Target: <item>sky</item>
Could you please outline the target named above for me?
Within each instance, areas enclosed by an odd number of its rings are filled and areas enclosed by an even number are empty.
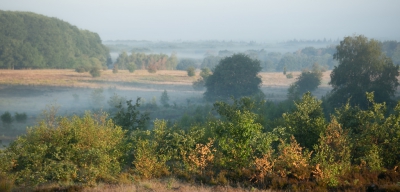
[[[102,40],[139,40],[162,41],[197,41],[202,40],[276,42],[281,42],[295,39],[299,40],[342,39],[346,36],[361,35],[380,40],[395,40],[400,41],[400,0],[262,0],[0,0],[0,10],[28,11],[60,19],[78,27],[98,33]]]

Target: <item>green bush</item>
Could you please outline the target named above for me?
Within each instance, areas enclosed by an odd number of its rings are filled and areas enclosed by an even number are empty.
[[[27,119],[27,117],[26,113],[15,113],[15,120],[20,123],[25,123]]]
[[[306,147],[307,149],[311,150],[315,144],[317,144],[320,134],[324,132],[326,125],[325,119],[321,105],[321,101],[315,98],[309,93],[304,94],[301,100],[295,103],[296,109],[289,113],[284,113],[283,118],[285,122],[285,126],[289,134],[293,135],[295,137],[302,147]]]
[[[187,70],[186,70],[189,77],[191,77],[195,76],[195,68],[191,66],[192,67],[187,68]]]
[[[112,70],[112,72],[115,73],[113,74],[118,73],[118,64],[114,64],[114,66]]]
[[[293,78],[293,74],[291,73],[287,74],[286,75],[287,79],[289,79]]]
[[[68,183],[72,182],[81,183],[88,185],[93,185],[99,181],[113,181],[117,175],[121,170],[121,160],[125,153],[123,144],[125,132],[119,126],[115,126],[111,120],[106,120],[107,115],[86,113],[83,117],[74,116],[70,118],[63,117],[57,119],[57,127],[50,126],[44,121],[33,127],[27,130],[26,135],[21,136],[7,147],[4,152],[0,157],[0,162],[6,162],[10,164],[1,167],[7,174],[16,178],[16,184],[30,186],[51,182]]]
[[[99,67],[94,67],[92,68],[91,68],[89,72],[92,76],[93,77],[100,77],[101,76],[101,72]]]
[[[13,119],[10,113],[8,111],[6,112],[1,115],[1,121],[2,119],[3,124],[10,125],[13,121]]]
[[[330,124],[326,127],[325,133],[321,134],[317,145],[314,146],[315,154],[313,161],[316,166],[313,172],[319,182],[323,184],[331,187],[335,187],[339,185],[339,177],[343,176],[350,168],[351,164],[351,145],[349,137],[348,131],[344,131],[341,126],[337,121],[335,117],[332,117]]]
[[[79,67],[75,68],[75,71],[79,73],[83,73],[87,71],[86,70],[84,67]]]
[[[246,96],[239,101],[235,100],[233,104],[230,105],[224,102],[218,102],[214,104],[214,106],[222,119],[215,122],[211,122],[209,126],[215,132],[216,146],[218,145],[217,152],[221,153],[217,159],[218,163],[224,168],[240,170],[243,168],[247,168],[251,165],[253,157],[257,154],[266,154],[270,149],[270,145],[273,140],[268,134],[262,132],[262,126],[260,123],[256,122],[258,117],[256,114],[249,111],[252,106],[247,102],[251,101]]]

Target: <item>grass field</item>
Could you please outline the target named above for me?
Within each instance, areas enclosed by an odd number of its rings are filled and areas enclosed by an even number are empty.
[[[200,76],[198,71],[194,77],[188,77],[186,71],[170,70],[161,70],[154,73],[149,73],[145,70],[137,70],[133,73],[130,73],[126,70],[119,70],[119,72],[115,74],[110,70],[102,71],[101,77],[94,78],[88,73],[78,73],[71,69],[61,70],[55,70],[0,70],[0,85],[19,85],[42,86],[82,87],[89,87],[93,88],[100,87],[104,84],[114,84],[117,86],[121,86],[125,83],[150,84],[158,84],[163,85],[167,84],[174,85],[190,85]],[[260,73],[263,81],[262,87],[277,86],[288,86],[295,81],[300,74],[300,72],[292,72],[294,78],[289,79],[280,72],[264,72]],[[330,70],[323,73],[323,78],[321,86],[328,86]]]

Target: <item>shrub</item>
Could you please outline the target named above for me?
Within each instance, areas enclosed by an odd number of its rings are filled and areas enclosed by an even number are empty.
[[[168,141],[170,140],[165,136],[172,134],[170,128],[169,130],[167,126],[166,121],[160,120],[156,120],[154,123],[154,127],[153,131],[148,131],[136,130],[132,133],[133,149],[133,157],[134,159],[132,163],[134,173],[142,178],[146,179],[157,178],[163,176],[170,174],[166,162],[172,158],[172,155],[169,151],[170,147]]]
[[[301,146],[305,147],[311,150],[318,141],[319,135],[325,131],[326,125],[325,119],[321,105],[321,101],[315,98],[309,93],[304,94],[301,100],[295,103],[296,109],[289,113],[285,113],[282,115],[285,122],[285,126],[290,134],[294,135],[297,139]]]
[[[188,67],[190,68],[186,68],[188,69],[186,70],[189,77],[191,77],[195,76],[195,68],[193,67]]]
[[[82,117],[74,116],[70,118],[63,117],[57,119],[57,127],[51,127],[44,120],[32,128],[28,129],[26,135],[20,137],[12,143],[4,150],[4,155],[0,156],[0,161],[12,162],[7,173],[16,177],[16,184],[31,186],[49,182],[76,182],[88,185],[92,185],[99,181],[113,181],[121,169],[120,161],[125,153],[124,148],[124,136],[125,132],[119,126],[115,126],[111,120],[106,120],[107,114],[95,114],[87,113]]]
[[[200,143],[196,144],[196,146],[194,150],[189,151],[188,159],[188,163],[191,167],[190,170],[195,173],[201,175],[205,174],[204,173],[205,168],[209,166],[213,163],[214,159],[214,154],[216,151],[214,147],[213,146],[214,140],[210,139],[209,138],[209,142],[205,145]]]
[[[99,67],[93,67],[89,72],[92,76],[93,77],[100,77],[101,76],[101,72]]]
[[[336,187],[339,183],[339,177],[343,176],[350,167],[351,165],[351,145],[347,131],[344,131],[341,126],[333,116],[331,121],[324,133],[320,136],[318,145],[315,145],[314,148],[316,153],[313,159],[313,161],[316,165],[315,169],[313,173],[316,177],[318,182],[331,187]]]
[[[84,67],[79,67],[75,68],[75,71],[79,73],[83,73],[87,71],[86,70]]]
[[[293,78],[293,74],[291,73],[287,74],[286,75],[287,79],[289,79]]]
[[[251,105],[249,98],[245,97],[239,101],[235,100],[233,104],[230,105],[224,102],[217,102],[213,105],[217,111],[222,118],[222,119],[215,122],[211,122],[209,125],[216,135],[216,144],[218,153],[221,153],[218,160],[220,165],[224,168],[236,168],[236,170],[240,170],[243,168],[248,168],[252,164],[252,160],[255,154],[259,153],[264,154],[269,150],[272,140],[269,136],[262,132],[262,125],[257,122],[257,115],[249,111],[251,107],[245,104]]]
[[[281,177],[293,177],[300,180],[305,180],[309,178],[311,172],[309,164],[310,158],[312,152],[306,152],[308,151],[303,152],[303,148],[299,145],[293,136],[292,136],[290,140],[290,144],[287,144],[282,140],[280,145],[278,147],[278,151],[279,155],[275,162],[274,169]]]
[[[10,113],[8,111],[6,112],[1,115],[1,121],[2,119],[3,124],[10,125],[13,121],[13,119]]]
[[[157,71],[157,66],[153,64],[151,65],[149,65],[147,69],[149,73],[156,73]]]
[[[114,64],[113,70],[111,71],[115,74],[116,73],[118,73],[118,64]]]
[[[22,114],[18,113],[15,113],[15,120],[20,123],[25,123],[27,119],[27,117],[26,113],[20,113]]]
[[[138,140],[135,145],[133,152],[134,160],[132,163],[134,167],[134,173],[145,179],[158,178],[162,176],[168,175],[168,168],[166,165],[167,158],[163,158],[163,155],[158,153],[157,149],[159,146],[157,142],[150,140]]]

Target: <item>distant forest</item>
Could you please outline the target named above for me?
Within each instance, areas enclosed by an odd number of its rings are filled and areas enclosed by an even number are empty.
[[[98,34],[86,30],[82,30],[68,23],[56,18],[52,18],[29,12],[0,11],[0,68],[7,69],[39,69],[46,68],[59,69],[85,67],[85,68],[96,67],[105,67],[110,60],[108,48],[103,45]]]
[[[306,69],[311,69],[314,63],[318,63],[322,67],[327,70],[333,69],[338,63],[333,58],[338,41],[290,41],[274,45],[264,44],[258,44],[254,42],[236,42],[214,41],[182,42],[161,42],[139,41],[106,41],[105,44],[113,52],[131,52],[135,55],[140,53],[141,54],[153,55],[158,52],[171,53],[176,52],[179,59],[176,70],[185,70],[190,66],[198,68],[207,68],[212,69],[218,64],[220,60],[228,56],[231,56],[236,53],[243,53],[254,59],[260,60],[262,71],[268,71],[270,72],[287,70],[288,71],[300,71]],[[381,43],[382,51],[393,60],[394,64],[400,65],[400,42],[394,41],[385,41]],[[137,68],[142,68],[142,66],[137,66]]]

